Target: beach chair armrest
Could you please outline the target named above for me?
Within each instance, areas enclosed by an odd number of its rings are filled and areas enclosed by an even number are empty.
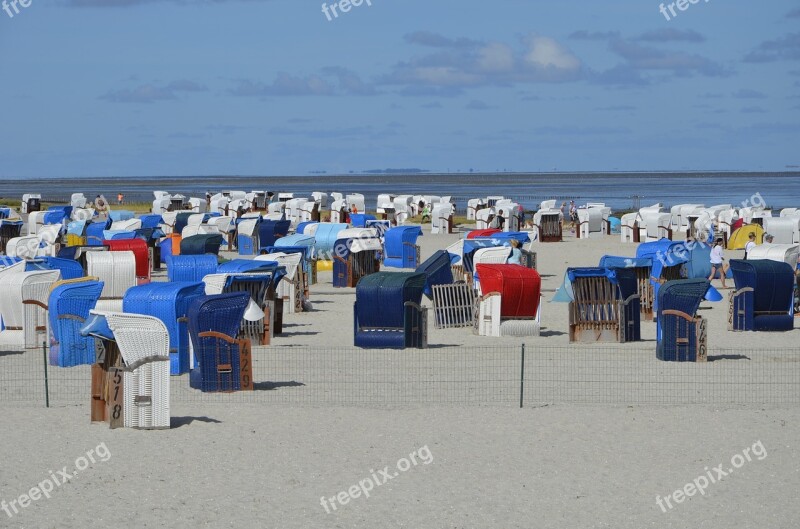
[[[205,331],[197,334],[199,338],[216,338],[224,341],[230,344],[238,343],[238,340],[227,335],[216,331]]]
[[[30,299],[26,300],[22,300],[22,304],[25,305],[35,305],[40,307],[44,309],[44,310],[48,310],[48,305],[38,300],[33,299]]]
[[[640,300],[641,298],[640,294],[636,293],[638,294],[633,294],[627,298],[622,302],[623,306],[629,305],[631,303],[636,300]]]
[[[682,318],[691,323],[694,323],[697,319],[682,311],[671,309],[667,310],[662,311],[662,315],[668,316],[666,315],[676,316]]]

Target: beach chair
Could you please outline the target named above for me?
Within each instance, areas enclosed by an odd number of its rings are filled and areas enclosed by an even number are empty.
[[[91,252],[104,252],[109,251],[109,247],[101,245],[99,246],[94,246],[87,245],[83,246],[68,246],[60,249],[57,258],[62,259],[73,260],[78,263],[82,270],[84,275],[86,275],[88,266],[86,259],[86,255]],[[69,277],[65,277],[62,272],[62,279],[69,279]]]
[[[640,243],[638,222],[639,218],[639,212],[633,212],[622,215],[620,222],[620,235],[622,243]]]
[[[111,219],[107,219],[102,221],[88,223],[85,230],[86,240],[86,244],[92,246],[102,246],[104,239],[103,232],[109,229],[112,223]]]
[[[264,220],[259,225],[258,229],[259,233],[258,240],[258,252],[265,251],[268,247],[275,246],[277,241],[288,234],[291,223],[287,220],[280,220],[276,221],[272,220]]]
[[[446,234],[452,234],[454,229],[453,220],[455,209],[453,205],[449,203],[437,203],[433,205],[431,212],[431,234],[437,234],[441,233]]]
[[[114,231],[134,231],[142,227],[142,221],[137,218],[129,218],[131,219],[119,220],[113,221],[109,230]]]
[[[332,254],[334,245],[339,238],[339,233],[349,227],[346,223],[319,223],[313,235],[314,256],[319,259],[332,260]],[[283,241],[275,246],[296,246],[296,242],[290,242]]]
[[[60,271],[60,278],[65,280],[81,278],[85,275],[84,269],[76,260],[56,257],[41,257],[27,262],[26,270],[30,271],[41,270]]]
[[[594,238],[601,238],[604,234],[604,230],[603,209],[592,207],[590,208],[578,208],[577,212],[578,216],[578,226],[576,231],[577,237],[581,239]]]
[[[172,233],[178,234],[182,234],[183,230],[188,224],[189,220],[196,213],[184,211],[180,211],[175,215],[175,219]]]
[[[659,360],[685,362],[703,362],[707,360],[707,322],[696,313],[710,285],[707,279],[687,279],[677,281],[668,281],[662,285],[658,292],[657,327],[657,344],[656,355]]]
[[[266,266],[262,270],[245,273],[220,273],[208,275],[204,279],[206,295],[211,295],[235,292],[245,292],[249,294],[254,302],[241,321],[240,335],[262,345],[269,345],[274,335],[282,333],[283,305],[283,300],[276,297],[277,286],[285,274],[285,268],[274,263],[261,262]]]
[[[167,260],[167,267],[168,281],[173,282],[196,282],[201,281],[206,275],[216,273],[218,264],[218,260],[217,256],[210,254],[202,255],[186,255],[170,256]]]
[[[111,428],[124,427],[140,429],[169,429],[170,423],[169,337],[166,327],[158,318],[142,315],[92,311],[90,318],[81,330],[82,335],[96,339],[100,344],[98,360],[92,367],[92,388],[91,421],[108,421]]]
[[[123,299],[123,309],[125,313],[141,314],[156,317],[165,324],[169,337],[169,374],[178,375],[189,372],[190,368],[190,353],[187,320],[188,305],[195,299],[205,295],[205,285],[201,282],[178,282],[168,283],[159,282],[130,288],[126,293]]]
[[[122,312],[122,299],[129,288],[137,285],[135,254],[131,251],[109,251],[107,252],[91,252],[87,254],[87,275],[98,278],[103,283],[103,290],[96,307],[100,311]]]
[[[600,260],[598,266],[602,268],[629,268],[635,272],[637,283],[637,294],[639,294],[641,314],[653,320],[654,300],[654,287],[651,281],[651,277],[653,261],[650,257],[635,258],[618,256],[611,256],[605,255]]]
[[[14,220],[2,219],[0,222],[0,253],[7,253],[7,245],[10,240],[20,237],[24,222],[20,220]]]
[[[338,288],[354,288],[361,278],[373,273],[380,271],[382,245],[375,229],[359,228],[353,228],[339,232],[339,238],[335,244],[333,254],[333,287]]]
[[[27,348],[41,346],[42,341],[35,343],[38,330],[44,330],[44,319],[37,317],[40,315],[36,309],[35,302],[44,303],[40,300],[47,295],[52,284],[59,279],[59,271],[26,271],[25,263],[21,262],[0,270],[0,321],[2,321],[2,331],[0,331],[0,343],[18,345],[23,345]]]
[[[365,348],[382,348],[403,349],[408,347],[417,348],[427,348],[427,309],[420,305],[427,276],[421,273],[401,272],[379,272],[362,278],[356,288],[356,301],[354,305],[354,346]]]
[[[763,260],[763,259],[787,263],[791,266],[796,268],[800,259],[800,245],[794,244],[773,244],[765,243],[758,245],[752,249],[748,255],[748,260]]]
[[[317,261],[319,257],[315,250],[316,244],[316,236],[307,234],[293,234],[281,238],[277,240],[275,246],[265,248],[267,253],[275,252],[294,253],[301,252],[303,256],[302,266],[304,271],[308,278],[310,284],[316,284],[317,280],[316,267]],[[330,252],[325,257],[332,259]],[[325,224],[321,223],[316,226],[322,226]],[[343,230],[337,230],[337,234]],[[328,247],[326,242],[325,247]]]
[[[20,212],[30,214],[30,213],[40,211],[41,207],[41,194],[23,194],[20,206]]]
[[[736,288],[729,296],[729,306],[728,329],[732,331],[790,331],[794,328],[793,306],[796,281],[794,269],[787,263],[768,260],[745,260],[731,259],[730,264]]]
[[[477,334],[483,336],[538,336],[540,332],[541,317],[540,310],[541,278],[535,270],[515,264],[478,264],[476,267],[483,293],[476,301],[477,305],[475,327]]]
[[[200,234],[191,236],[187,238],[182,238],[180,244],[180,255],[198,255],[209,254],[218,255],[222,241],[222,234]]]
[[[89,316],[90,310],[94,309],[105,286],[94,277],[88,277],[75,280],[54,282],[48,296],[47,309],[49,344],[49,361],[51,365],[66,367],[95,363],[96,355],[94,339],[80,335],[80,330]]]
[[[241,322],[250,301],[250,296],[245,291],[224,294],[204,296],[193,300],[188,310],[189,332],[198,365],[190,371],[190,387],[206,392],[228,392],[253,389],[252,370],[252,361],[249,340],[237,338]]]
[[[533,221],[533,229],[536,234],[536,238],[541,242],[561,242],[563,239],[563,213],[557,209],[543,210],[541,209],[534,214]]]
[[[417,243],[418,237],[422,235],[422,230],[420,226],[414,225],[400,226],[389,229],[384,236],[384,256],[383,263],[385,267],[398,268],[416,268],[420,263],[420,249]]]
[[[617,342],[622,343],[640,340],[640,300],[637,291],[636,273],[630,269],[587,268],[567,268],[567,275],[572,285],[573,299],[569,305],[569,341],[589,343],[598,342]]]
[[[415,273],[424,273],[426,276],[426,281],[423,293],[430,299],[433,299],[433,287],[437,285],[448,285],[454,282],[451,265],[451,255],[445,250],[437,250],[434,254],[416,268]]]
[[[290,314],[304,312],[304,303],[310,296],[308,277],[303,268],[304,254],[301,252],[287,253],[280,251],[254,257],[254,261],[263,261],[274,262],[286,269],[286,274],[278,284],[275,291],[276,299],[283,300],[283,313]]]
[[[240,221],[237,226],[237,245],[239,255],[256,255],[259,250],[259,244],[258,240],[259,230],[259,225],[262,221],[261,217],[255,218],[247,218]]]
[[[782,217],[770,217],[764,219],[764,226],[765,231],[772,235],[774,244],[796,244],[800,243],[800,216],[786,216]]]
[[[83,219],[71,221],[67,224],[66,239],[66,246],[79,246],[86,245],[86,229],[89,222],[90,221]]]
[[[487,206],[483,198],[475,198],[473,199],[468,199],[467,204],[467,220],[475,220],[477,212]]]
[[[150,282],[151,278],[151,258],[150,251],[146,242],[138,238],[133,239],[121,240],[108,240],[104,242],[104,246],[107,246],[111,252],[128,251],[132,252],[134,256],[137,280],[138,285],[145,284]]]

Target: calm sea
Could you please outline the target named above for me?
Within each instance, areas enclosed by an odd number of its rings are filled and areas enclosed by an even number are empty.
[[[175,177],[77,178],[9,180],[0,180],[0,198],[20,198],[23,193],[40,193],[46,201],[67,202],[71,193],[82,192],[89,198],[101,193],[113,202],[118,192],[123,193],[127,201],[152,201],[152,190],[163,190],[173,194],[179,193],[189,196],[204,197],[206,191],[215,192],[225,190],[291,192],[300,197],[309,195],[313,191],[365,194],[369,210],[375,207],[377,195],[381,193],[452,196],[460,208],[465,207],[467,198],[500,195],[517,200],[528,209],[534,209],[544,199],[575,200],[579,205],[588,202],[603,202],[617,210],[648,205],[659,202],[667,206],[680,203],[725,204],[741,205],[757,194],[772,208],[800,207],[800,172],[760,173],[671,172],[666,173],[505,173],[415,174],[366,174],[253,177],[229,176]]]

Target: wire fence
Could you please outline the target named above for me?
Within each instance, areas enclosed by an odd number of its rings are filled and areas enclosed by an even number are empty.
[[[245,403],[326,406],[398,407],[406,406],[540,406],[552,404],[661,405],[713,404],[718,405],[800,405],[800,349],[747,352],[728,350],[710,350],[707,363],[674,363],[658,361],[652,349],[621,350],[602,346],[520,347],[369,350],[354,348],[262,347],[253,348],[254,390],[231,393],[204,393],[190,388],[187,374],[171,377],[171,402],[176,403],[203,403],[214,404]],[[89,404],[91,398],[90,365],[62,368],[48,366],[46,375],[43,350],[0,350],[0,404],[15,406],[60,406]]]

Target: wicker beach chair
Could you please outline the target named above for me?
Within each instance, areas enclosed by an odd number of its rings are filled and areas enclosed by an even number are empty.
[[[621,343],[640,340],[640,299],[637,293],[637,284],[636,273],[631,269],[581,268],[567,268],[567,274],[572,285],[573,299],[569,305],[569,342],[617,342]]]
[[[424,273],[426,276],[426,281],[424,289],[424,295],[433,300],[433,286],[440,285],[447,285],[452,284],[454,280],[451,265],[451,255],[445,250],[438,250],[425,261],[416,268],[415,273]]]
[[[205,254],[203,255],[180,255],[168,257],[166,263],[167,267],[168,281],[173,282],[195,282],[202,281],[203,277],[210,274],[216,273],[218,265],[218,257],[211,254]]]
[[[195,235],[182,239],[180,243],[180,255],[196,255],[209,254],[218,255],[223,239],[222,234],[201,234]]]
[[[541,278],[535,270],[517,264],[477,264],[476,268],[484,294],[476,300],[477,305],[475,327],[477,334],[484,336],[536,336],[540,335],[541,317],[540,310]]]
[[[791,331],[794,326],[793,308],[794,302],[794,290],[796,283],[794,269],[787,263],[768,260],[744,260],[732,259],[730,263],[736,288],[729,296],[729,308],[728,329],[734,331]]]
[[[283,313],[290,314],[304,312],[304,301],[310,297],[309,284],[309,278],[303,268],[304,252],[298,252],[289,253],[283,252],[274,252],[268,254],[256,256],[253,261],[266,261],[276,263],[286,269],[286,276],[279,281],[275,291],[276,299],[283,300]]]
[[[103,311],[122,312],[122,301],[127,289],[137,285],[135,254],[131,251],[110,251],[106,252],[91,252],[87,254],[87,275],[97,277],[104,285],[103,290],[97,305],[98,310]]]
[[[333,286],[337,288],[354,288],[361,278],[373,273],[380,271],[382,244],[374,229],[362,228],[352,228],[339,232],[339,238],[334,245],[333,258]]]
[[[354,305],[354,346],[365,348],[427,348],[427,310],[420,305],[427,276],[421,273],[399,272],[379,272],[362,278],[356,288],[356,301]]]
[[[138,284],[145,284],[150,282],[151,278],[151,258],[150,251],[146,242],[138,238],[125,240],[109,240],[104,242],[104,246],[107,246],[111,252],[128,251],[134,253],[136,275]]]
[[[417,238],[423,234],[421,226],[411,225],[406,226],[400,226],[389,229],[384,236],[384,258],[383,263],[385,267],[400,268],[416,268],[420,263],[420,248],[417,244]]]
[[[169,372],[173,375],[179,375],[190,371],[190,352],[187,322],[187,314],[189,305],[194,299],[205,295],[203,282],[178,282],[166,283],[160,282],[130,288],[126,293],[123,300],[123,311],[127,313],[142,314],[155,317],[164,323],[169,334]]]
[[[21,262],[0,270],[0,320],[2,324],[2,330],[0,336],[2,343],[28,346],[31,341],[35,341],[36,330],[44,324],[44,320],[37,318],[38,313],[33,306],[29,307],[29,300],[40,300],[42,296],[41,292],[47,293],[54,282],[58,280],[60,275],[58,271],[25,271],[25,263]]]
[[[707,360],[707,334],[706,321],[697,315],[697,311],[710,285],[710,281],[703,279],[685,279],[687,280],[668,281],[661,286],[658,293],[657,326],[657,346],[656,355],[659,360],[701,362]]]
[[[69,367],[94,363],[96,358],[94,340],[81,335],[80,330],[89,316],[90,310],[94,309],[105,285],[94,277],[87,277],[75,280],[54,282],[48,298],[47,309],[49,342],[50,346],[49,361],[52,366]]]
[[[250,350],[250,341],[237,338],[243,317],[250,301],[250,295],[245,292],[230,293],[200,297],[192,301],[188,311],[189,331],[198,365],[190,372],[190,387],[206,392],[227,392],[252,389],[252,362]]]

